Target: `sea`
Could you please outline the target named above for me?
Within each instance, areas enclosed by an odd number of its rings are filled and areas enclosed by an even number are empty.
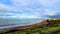
[[[38,23],[38,21],[41,21],[41,19],[35,18],[23,19],[6,19],[0,18],[0,27],[5,26],[11,26],[16,25],[23,26],[30,25]]]

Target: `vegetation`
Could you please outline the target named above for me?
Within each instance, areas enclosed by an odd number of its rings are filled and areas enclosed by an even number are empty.
[[[28,29],[24,31],[18,31],[6,33],[4,34],[60,34],[60,20],[49,20],[51,21],[47,20],[47,22],[49,22],[47,25],[47,27],[41,28],[29,29]]]

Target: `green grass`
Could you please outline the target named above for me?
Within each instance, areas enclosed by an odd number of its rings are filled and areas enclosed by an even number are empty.
[[[57,21],[53,20],[51,21],[49,21],[49,25],[47,27],[43,28],[37,28],[33,30],[31,29],[29,29],[25,31],[19,31],[7,33],[5,34],[60,34],[60,20],[55,20]],[[56,23],[56,24],[55,25],[55,23]]]

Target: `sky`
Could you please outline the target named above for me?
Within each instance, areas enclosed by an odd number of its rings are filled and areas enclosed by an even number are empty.
[[[0,0],[0,18],[46,18],[43,16],[51,16],[60,15],[60,0]]]

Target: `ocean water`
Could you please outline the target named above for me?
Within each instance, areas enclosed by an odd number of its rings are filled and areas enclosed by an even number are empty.
[[[7,26],[18,25],[22,26],[35,24],[36,23],[42,19],[35,18],[25,19],[4,19],[0,18],[0,27],[3,26]]]

